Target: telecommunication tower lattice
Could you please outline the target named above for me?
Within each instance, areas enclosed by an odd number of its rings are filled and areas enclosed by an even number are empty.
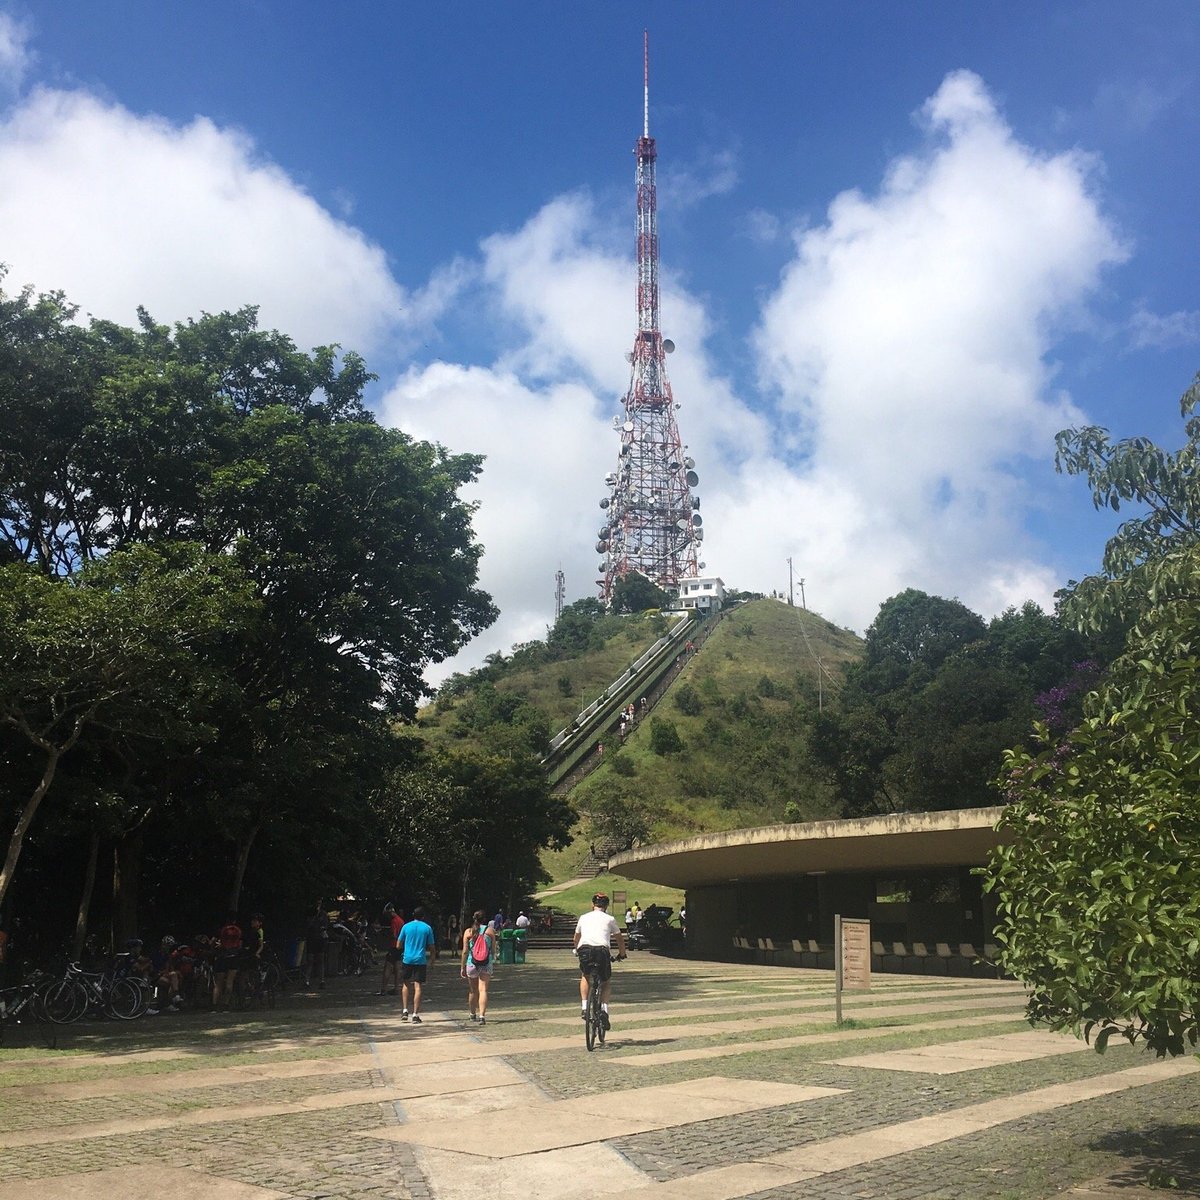
[[[704,565],[697,560],[704,529],[698,499],[692,492],[699,482],[694,461],[684,453],[675,417],[676,405],[667,376],[664,358],[676,348],[660,331],[659,290],[659,254],[656,188],[656,141],[649,136],[648,35],[644,34],[644,85],[643,134],[636,144],[637,222],[636,250],[638,327],[633,349],[625,355],[631,366],[630,384],[623,402],[624,412],[612,422],[620,437],[617,468],[604,478],[610,494],[599,502],[605,514],[595,549],[604,556],[597,582],[602,600],[610,604],[616,583],[625,576],[637,572],[664,589],[673,590],[681,579],[697,575]]]

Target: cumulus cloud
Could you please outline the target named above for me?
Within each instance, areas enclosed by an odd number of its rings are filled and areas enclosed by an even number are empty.
[[[28,46],[29,28],[10,14],[0,12],[0,95],[7,93],[14,94],[19,90],[32,63],[32,53]]]
[[[11,265],[10,284],[61,289],[95,315],[129,322],[140,303],[158,319],[168,321],[257,302],[264,324],[286,330],[304,347],[330,341],[369,351],[401,326],[405,294],[392,276],[382,249],[353,227],[335,218],[280,168],[263,157],[248,136],[199,117],[185,126],[137,114],[83,92],[38,89],[8,112],[0,124],[0,260]]]
[[[1022,473],[1031,460],[1046,460],[1053,432],[1083,415],[1054,390],[1046,355],[1057,333],[1074,321],[1105,266],[1122,261],[1127,252],[1097,203],[1091,180],[1093,162],[1079,152],[1043,155],[1016,140],[979,77],[963,70],[949,76],[919,114],[926,141],[921,152],[895,159],[875,195],[846,191],[831,203],[825,221],[797,235],[795,256],[764,310],[757,338],[766,390],[802,423],[807,445],[797,478],[817,494],[795,493],[791,552],[825,582],[826,612],[861,628],[885,596],[910,584],[953,595],[987,612],[1027,597],[1047,600],[1053,577],[1021,530],[1030,503]],[[767,514],[758,489],[744,487],[743,510]],[[844,548],[831,559],[830,543]]]

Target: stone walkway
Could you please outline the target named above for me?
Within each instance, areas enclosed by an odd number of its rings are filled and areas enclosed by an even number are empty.
[[[582,1194],[602,1200],[789,1200],[796,1196],[1024,1200],[1066,1194],[1082,1197],[1200,1195],[1200,1065],[1192,1058],[1161,1062],[1121,1043],[1101,1057],[1067,1037],[1028,1029],[1019,987],[998,981],[877,976],[871,993],[847,999],[843,1028],[834,1026],[831,973],[678,961],[639,954],[618,969],[609,1044],[588,1055],[577,1014],[574,960],[567,953],[533,949],[528,964],[500,969],[486,1028],[467,1021],[455,963],[442,961],[432,971],[422,1026],[402,1023],[394,999],[369,995],[370,981],[336,980],[325,994],[289,995],[273,1013],[227,1016],[200,1013],[66,1029],[56,1052],[38,1045],[0,1050],[0,1200],[59,1200],[127,1194],[176,1200],[403,1199],[572,1200]]]

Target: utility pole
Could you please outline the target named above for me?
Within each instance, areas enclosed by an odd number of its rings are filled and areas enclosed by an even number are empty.
[[[789,569],[789,593],[788,600],[789,606],[794,607],[793,571],[793,562],[792,557],[788,556],[787,562]]]
[[[802,600],[802,606],[805,610],[807,609],[805,593],[805,578],[800,578],[799,583]]]

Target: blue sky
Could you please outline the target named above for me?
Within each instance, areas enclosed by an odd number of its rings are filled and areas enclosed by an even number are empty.
[[[164,321],[251,302],[305,346],[332,340],[362,350],[381,377],[370,398],[382,419],[454,448],[487,453],[476,526],[487,549],[482,575],[504,615],[456,666],[540,633],[552,615],[554,570],[562,564],[570,598],[594,592],[594,535],[634,324],[632,147],[641,127],[641,29],[651,35],[651,131],[658,139],[664,330],[680,347],[669,363],[683,436],[700,467],[708,568],[744,589],[784,588],[790,554],[815,609],[861,631],[884,599],[907,585],[958,597],[986,614],[1028,597],[1045,603],[1063,581],[1092,569],[1113,519],[1093,512],[1082,484],[1053,474],[1053,431],[1083,421],[1179,443],[1178,397],[1200,366],[1198,125],[1200,10],[1195,4],[552,3],[431,5],[14,3],[0,0],[0,260],[11,265],[6,287],[64,288],[86,311],[129,322],[139,302]]]

